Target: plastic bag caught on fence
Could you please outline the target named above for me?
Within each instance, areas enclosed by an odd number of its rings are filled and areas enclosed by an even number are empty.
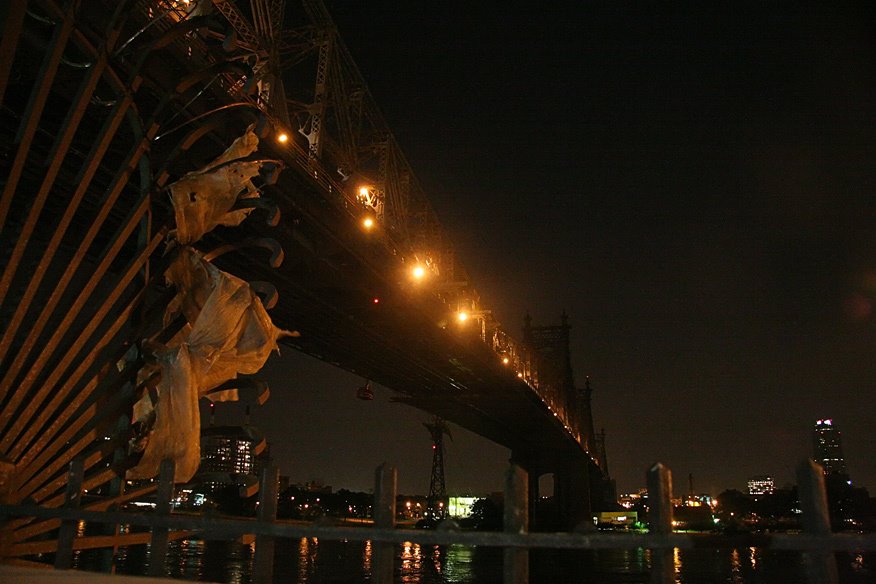
[[[193,391],[194,383],[187,345],[183,344],[175,349],[169,349],[156,355],[161,373],[161,379],[156,388],[159,398],[154,411],[154,423],[148,435],[142,457],[137,465],[127,471],[127,479],[144,479],[153,477],[158,474],[160,464],[163,459],[169,458],[175,461],[175,482],[184,482],[190,480],[200,464],[200,417],[197,392]],[[134,422],[144,422],[151,413],[151,397],[147,394],[135,407],[136,416]]]
[[[162,378],[157,387],[158,399],[154,411],[154,424],[146,441],[143,457],[135,467],[128,471],[128,478],[154,477],[162,458],[172,458],[177,461],[175,481],[189,481],[197,469],[200,455],[200,421],[197,404],[199,398],[205,396],[214,401],[237,400],[237,392],[233,389],[207,395],[208,391],[241,374],[252,374],[261,369],[272,351],[278,350],[277,340],[283,336],[298,334],[276,328],[260,300],[248,283],[216,268],[191,248],[183,248],[166,273],[166,279],[177,287],[177,295],[168,307],[165,319],[168,323],[181,311],[189,324],[170,342],[179,345],[157,353]],[[135,407],[135,422],[144,422],[152,413],[151,398],[147,393]]]
[[[190,244],[199,240],[218,225],[234,226],[240,224],[252,209],[230,211],[239,198],[257,198],[260,194],[250,179],[258,175],[265,162],[239,160],[252,154],[258,146],[258,138],[250,127],[244,135],[236,139],[226,151],[202,169],[186,174],[168,187],[174,209],[176,226],[175,237],[180,244]]]

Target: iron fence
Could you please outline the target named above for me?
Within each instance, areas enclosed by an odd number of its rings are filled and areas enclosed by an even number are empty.
[[[649,529],[648,533],[598,531],[590,524],[571,532],[529,532],[527,472],[513,464],[505,477],[504,532],[462,531],[452,522],[443,522],[434,530],[398,529],[396,523],[397,470],[384,464],[376,469],[373,526],[356,526],[290,523],[276,520],[277,467],[267,467],[262,472],[258,516],[254,519],[207,516],[175,515],[171,513],[173,464],[165,460],[158,486],[155,514],[80,509],[83,465],[75,460],[70,467],[65,506],[58,508],[22,505],[0,505],[0,514],[13,521],[50,522],[59,529],[54,565],[56,569],[69,569],[76,550],[150,543],[150,576],[166,576],[165,559],[168,540],[188,537],[229,538],[255,535],[253,582],[271,582],[276,538],[319,538],[329,540],[371,541],[374,549],[370,578],[379,584],[393,582],[393,545],[412,541],[424,545],[455,545],[503,547],[503,583],[522,584],[529,582],[529,550],[537,548],[558,550],[651,549],[651,582],[658,583],[674,582],[673,550],[744,547],[803,552],[807,580],[814,584],[839,582],[834,552],[842,551],[876,552],[876,533],[831,533],[822,468],[808,460],[797,469],[803,533],[675,533],[672,528],[671,473],[662,463],[648,470],[649,508]],[[99,536],[77,535],[76,527],[82,520],[88,523],[148,527],[148,532]],[[3,556],[55,550],[41,550],[39,542],[4,542]]]

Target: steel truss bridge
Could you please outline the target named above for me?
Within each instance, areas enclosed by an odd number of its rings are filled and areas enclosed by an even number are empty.
[[[529,470],[535,496],[539,474],[554,473],[556,494],[571,519],[584,516],[591,490],[606,478],[603,450],[593,429],[589,388],[576,388],[569,359],[569,325],[564,314],[560,326],[526,326],[519,340],[498,323],[478,293],[320,0],[182,1],[15,0],[4,8],[0,57],[0,502],[61,506],[70,461],[83,461],[85,489],[106,494],[89,508],[106,509],[147,493],[155,485],[127,491],[120,477],[130,465],[131,408],[142,396],[155,395],[160,375],[147,375],[151,347],[171,340],[185,323],[165,321],[165,310],[176,292],[163,278],[171,257],[175,216],[167,189],[183,176],[204,167],[251,127],[260,137],[257,156],[260,171],[251,183],[261,197],[237,199],[232,209],[255,209],[239,227],[218,226],[193,245],[212,263],[253,285],[277,326],[301,333],[282,342],[395,390],[396,399],[451,421],[510,449],[515,462]],[[7,522],[4,556],[26,555],[27,542],[57,529],[57,520]],[[261,401],[268,393],[257,377],[245,376],[220,386]]]

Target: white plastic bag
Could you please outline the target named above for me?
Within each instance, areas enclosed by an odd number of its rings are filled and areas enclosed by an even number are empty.
[[[237,391],[233,389],[207,395],[208,391],[242,374],[252,374],[261,369],[273,350],[279,350],[277,340],[283,336],[296,334],[275,327],[260,300],[248,283],[216,268],[192,248],[183,248],[166,273],[167,280],[177,286],[177,295],[168,307],[164,320],[168,322],[181,312],[189,323],[171,342],[171,348],[157,352],[162,379],[157,386],[158,402],[155,412],[155,422],[148,437],[143,457],[135,467],[128,471],[128,478],[142,478],[154,476],[162,459],[172,457],[176,462],[175,482],[186,482],[195,474],[200,458],[200,421],[197,403],[199,398],[205,396],[214,401],[237,400]],[[145,421],[151,412],[151,398],[147,395],[135,405],[135,421]]]
[[[187,174],[168,187],[175,214],[176,229],[174,235],[178,243],[186,245],[196,242],[218,225],[234,226],[243,221],[252,209],[230,211],[238,198],[256,198],[260,195],[250,179],[258,174],[264,163],[260,161],[232,161],[249,156],[258,147],[258,139],[250,127],[244,135],[236,139],[226,151],[202,169]]]

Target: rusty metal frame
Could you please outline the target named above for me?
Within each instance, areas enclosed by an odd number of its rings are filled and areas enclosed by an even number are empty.
[[[150,150],[161,128],[188,108],[192,100],[168,120],[164,112],[176,96],[208,80],[202,69],[196,68],[162,96],[145,122],[141,117],[136,96],[142,85],[141,73],[152,53],[213,22],[207,18],[195,18],[158,28],[139,39],[136,62],[128,64],[116,49],[131,0],[119,4],[98,47],[75,24],[80,1],[72,0],[64,9],[51,0],[33,0],[56,23],[38,74],[30,80],[30,94],[22,110],[16,141],[17,149],[0,196],[0,235],[17,235],[0,273],[0,310],[5,310],[0,338],[0,455],[16,466],[13,476],[0,495],[6,502],[30,499],[47,508],[63,504],[64,494],[59,492],[70,479],[64,467],[76,456],[82,465],[82,488],[92,488],[117,478],[117,470],[99,464],[118,443],[100,440],[119,414],[130,408],[138,389],[131,385],[137,363],[111,375],[112,366],[125,355],[129,341],[151,320],[138,327],[151,266],[168,232],[163,225],[153,226],[153,196],[171,176],[163,169],[154,177]],[[67,49],[74,46],[89,56],[89,64],[71,101],[42,170],[33,149]],[[105,82],[117,98],[73,177],[67,161],[98,84]],[[26,2],[19,2],[5,25],[2,46],[13,46],[0,68],[0,95],[4,94],[24,22]],[[58,521],[15,520],[3,525],[17,543],[57,527]],[[222,127],[216,116],[190,135],[166,162],[190,148],[197,139]],[[95,209],[91,217],[72,241],[73,226],[86,201]],[[213,71],[253,76],[247,66],[233,63],[217,63]],[[120,158],[109,177],[101,167],[110,152]],[[254,107],[248,103],[217,108],[234,114]],[[66,545],[62,540],[33,544],[43,551]],[[120,494],[112,499],[118,504],[137,494]],[[48,242],[35,249],[35,233]],[[34,199],[31,205],[22,205],[33,187]],[[126,138],[120,138],[125,119],[130,127]],[[55,264],[61,256],[65,260],[58,275]]]

